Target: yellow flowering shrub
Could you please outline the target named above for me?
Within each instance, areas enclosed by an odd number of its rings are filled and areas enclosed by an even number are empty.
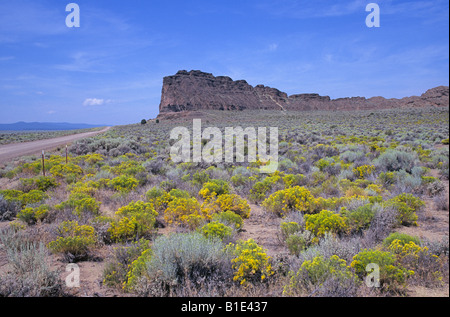
[[[169,203],[172,199],[168,193],[164,190],[158,187],[153,187],[153,188],[148,191],[147,190],[146,197],[147,201],[151,202],[154,206],[156,211],[159,212],[164,212],[166,209]]]
[[[222,180],[214,179],[203,184],[203,186],[199,193],[199,195],[203,197],[205,199],[207,199],[213,196],[219,196],[225,194],[229,194],[230,190],[228,183]]]
[[[55,206],[56,209],[72,209],[74,214],[81,216],[82,214],[87,212],[96,215],[98,215],[100,208],[101,202],[95,201],[97,200],[88,195],[83,193],[79,193],[75,192],[75,193],[70,194],[69,199],[65,201],[60,204]]]
[[[294,211],[298,211],[307,213],[312,212],[314,205],[314,197],[309,190],[303,187],[296,186],[284,190],[278,191],[271,195],[270,197],[263,201],[262,206],[281,217],[286,216],[289,212]]]
[[[256,202],[260,202],[266,198],[267,191],[268,193],[281,179],[280,175],[277,173],[272,176],[268,176],[261,181],[255,183],[250,191],[250,199],[251,199]]]
[[[58,228],[58,233],[59,237],[55,241],[51,241],[48,245],[48,248],[55,253],[63,253],[75,259],[85,258],[91,247],[93,247],[97,241],[95,233],[95,229],[91,226],[85,225],[80,225],[75,221],[64,221]]]
[[[358,178],[363,179],[372,174],[375,170],[375,166],[371,165],[364,165],[353,169],[354,174],[358,177]]]
[[[380,269],[380,284],[383,289],[394,289],[400,286],[404,286],[408,277],[412,276],[414,272],[406,269],[396,263],[397,261],[396,256],[390,252],[378,250],[369,250],[365,249],[353,257],[351,265],[355,272],[360,278],[364,279],[367,275],[366,267],[370,264],[377,264]]]
[[[126,291],[131,291],[135,288],[138,283],[140,278],[146,273],[146,269],[147,263],[151,259],[152,255],[152,249],[147,249],[134,261],[133,261],[129,267],[129,271],[128,271],[126,276],[126,280],[123,284],[123,289]]]
[[[198,216],[206,220],[209,219],[208,215],[202,212],[200,205],[195,198],[175,198],[169,202],[168,206],[164,213],[164,218],[166,222],[170,225],[182,225],[188,226],[189,220],[193,220],[190,217],[191,215]]]
[[[403,225],[407,226],[410,225],[417,226],[417,222],[418,218],[416,211],[420,210],[424,205],[425,207],[425,202],[414,196],[415,195],[409,194],[404,193],[384,202],[384,206],[392,208],[397,211],[397,217],[398,225]]]
[[[304,175],[300,174],[295,174],[297,175],[292,174],[288,174],[284,176],[283,177],[282,179],[285,186],[285,188],[291,188],[297,186],[298,186],[302,183],[305,178]]]
[[[245,219],[249,218],[251,209],[247,201],[239,196],[235,194],[224,194],[217,197],[213,196],[211,197],[203,203],[201,208],[204,214],[211,216],[217,213],[228,211],[231,211]]]
[[[17,214],[17,218],[22,221],[29,225],[31,225],[35,224],[40,221],[44,220],[48,215],[50,207],[47,205],[41,205],[40,207],[34,208],[29,207],[24,209]]]
[[[133,177],[125,176],[127,175],[123,175],[113,179],[108,182],[108,186],[121,193],[128,193],[135,189],[138,185],[139,184],[138,180]]]
[[[235,256],[232,260],[232,266],[235,271],[233,280],[240,282],[241,285],[246,285],[250,283],[259,281],[263,282],[269,277],[274,274],[270,263],[271,257],[266,254],[265,250],[258,245],[252,238],[247,241],[239,241],[236,245],[232,244],[227,246],[227,250]]]
[[[123,162],[117,166],[111,168],[111,170],[114,174],[119,175],[136,176],[137,174],[145,171],[145,169],[139,162],[132,160],[128,160]]]
[[[74,164],[69,162],[68,164],[59,164],[55,165],[50,169],[50,173],[55,177],[59,178],[64,179],[68,182],[71,183],[75,181],[83,175],[83,171],[82,168],[77,165]]]
[[[205,238],[212,239],[216,239],[223,240],[230,237],[231,236],[233,231],[230,227],[225,225],[222,223],[215,221],[213,221],[203,226],[199,231]]]
[[[155,228],[156,218],[158,214],[151,203],[146,203],[142,201],[136,201],[138,202],[133,202],[126,206],[121,207],[116,213],[116,216],[119,217],[119,220],[111,223],[111,227],[107,230],[110,235],[113,241],[120,242],[140,239],[153,233]]]
[[[306,230],[310,231],[318,238],[325,236],[326,233],[337,234],[344,232],[346,230],[347,226],[345,218],[340,215],[327,210],[324,210],[317,214],[312,215],[308,214],[304,216],[305,222]]]

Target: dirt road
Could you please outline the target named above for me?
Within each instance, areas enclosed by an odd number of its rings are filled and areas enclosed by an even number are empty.
[[[39,154],[43,150],[47,151],[55,148],[59,146],[64,146],[77,140],[89,137],[92,137],[101,133],[108,131],[111,127],[107,127],[101,131],[89,132],[83,133],[56,138],[23,143],[11,144],[4,145],[0,146],[0,164],[8,162],[15,158],[28,155]]]

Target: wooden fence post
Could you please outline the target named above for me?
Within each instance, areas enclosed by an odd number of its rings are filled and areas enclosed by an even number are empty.
[[[46,176],[45,173],[46,175],[45,170],[45,153],[43,149],[42,154],[42,164],[43,174],[44,178]]]

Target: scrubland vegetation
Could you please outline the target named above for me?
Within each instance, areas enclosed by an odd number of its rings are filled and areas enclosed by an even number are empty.
[[[31,142],[32,141],[47,139],[59,137],[76,134],[95,131],[102,129],[100,128],[92,128],[88,129],[67,130],[61,131],[4,131],[0,130],[0,145],[3,145],[13,143]]]
[[[66,288],[56,263],[79,263],[92,262],[101,267],[96,292],[103,295],[108,289],[125,296],[406,296],[415,286],[433,290],[448,288],[448,237],[449,115],[448,108],[347,112],[239,112],[239,121],[234,113],[214,112],[202,119],[204,127],[279,127],[279,170],[269,175],[258,172],[262,163],[173,163],[170,159],[170,132],[173,127],[183,125],[192,128],[192,121],[149,123],[115,127],[103,135],[79,141],[69,146],[69,164],[61,152],[48,153],[46,159],[47,176],[42,176],[42,161],[37,157],[25,157],[0,169],[0,212],[1,228],[0,296],[59,296],[73,294],[74,290]],[[265,232],[265,223],[277,224],[277,231],[266,230],[273,244],[267,244],[247,226],[257,212],[261,218],[259,231]],[[366,284],[366,266],[375,262],[380,268],[380,288],[369,288]],[[429,222],[437,221],[439,212],[448,217],[441,230],[426,234]]]

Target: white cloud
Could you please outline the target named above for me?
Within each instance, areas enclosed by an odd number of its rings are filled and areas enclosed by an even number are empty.
[[[102,99],[93,98],[89,98],[84,101],[83,106],[100,106],[104,104],[106,100]]]
[[[88,98],[83,102],[83,106],[101,106],[105,104],[108,104],[113,102],[114,101],[110,99],[104,100],[106,99]]]

